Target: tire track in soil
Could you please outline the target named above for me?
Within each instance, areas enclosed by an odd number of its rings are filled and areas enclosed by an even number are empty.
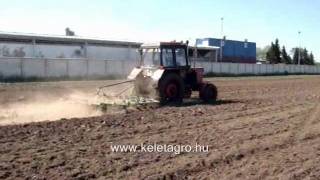
[[[170,136],[170,134],[175,134],[178,130],[184,132],[189,130],[198,129],[205,127],[210,127],[213,129],[217,130],[216,126],[220,125],[216,123],[223,123],[222,127],[223,126],[226,126],[230,123],[235,124],[233,123],[238,122],[242,123],[243,120],[248,119],[258,118],[262,113],[266,113],[273,112],[269,114],[272,118],[276,113],[283,112],[283,109],[286,109],[290,107],[296,107],[304,104],[296,103],[291,103],[293,104],[289,104],[277,106],[269,105],[271,106],[266,106],[262,108],[261,107],[257,108],[252,108],[245,111],[241,111],[230,113],[227,115],[222,117],[218,117],[221,115],[218,115],[208,116],[204,118],[200,117],[198,118],[202,118],[200,122],[194,123],[190,125],[187,123],[181,123],[178,128],[172,125],[172,122],[168,121],[169,125],[164,127],[162,125],[161,127],[162,121],[157,121],[160,119],[155,119],[156,122],[154,124],[155,128],[139,133],[140,135],[148,137],[155,135],[164,134],[164,133],[168,136]],[[131,137],[122,137],[120,138],[115,140],[119,141],[129,139],[131,139]],[[135,129],[141,129],[140,125]],[[155,125],[159,123],[159,126]],[[232,121],[235,120],[237,121]],[[166,132],[169,131],[171,132]]]
[[[267,147],[266,147],[267,149],[272,151],[272,149],[276,150],[278,148],[284,148],[286,147],[282,145],[285,144],[290,141],[290,138],[282,143]],[[286,131],[277,131],[274,135],[274,133],[267,134],[259,137],[259,139],[264,138],[270,138],[272,136],[278,136],[278,134],[289,134],[284,132],[288,131],[289,130],[284,130]],[[291,118],[292,117],[295,117],[295,119],[299,120],[299,118],[302,118],[305,114],[303,114],[299,116],[295,116],[295,115],[300,113],[299,110],[296,114],[292,114]],[[259,149],[252,149],[249,151],[256,151],[262,148],[257,148]],[[308,112],[309,107],[306,107],[305,112],[306,113]],[[299,125],[295,127],[293,128],[295,129],[299,129]],[[296,107],[300,107],[295,104],[292,105],[292,106]],[[283,115],[284,114],[287,114],[285,113],[289,111],[284,111]],[[270,120],[270,118],[266,118],[266,120]],[[293,119],[294,118],[290,119],[289,117],[288,121]],[[291,107],[290,105],[286,107]],[[280,111],[282,110],[284,109],[280,109]],[[191,171],[194,172],[194,170]],[[302,110],[301,112],[303,112]],[[290,135],[289,137],[291,137]]]
[[[278,136],[278,134],[288,134],[284,132],[287,132],[285,131],[277,131],[276,134],[267,134],[259,137],[259,139],[264,138],[270,138]],[[166,166],[163,164],[168,164],[168,166],[170,166],[172,159],[167,160],[170,162],[163,161],[159,164],[155,162],[153,162],[153,166],[163,166],[161,167]],[[274,146],[265,147],[269,149],[275,148],[281,146],[281,143],[279,146],[278,144],[273,147]],[[174,160],[177,161],[181,161],[181,159],[179,158],[182,158],[183,160],[184,157],[174,157]],[[246,141],[253,141],[253,139],[246,139],[242,141],[242,142],[244,145]],[[260,147],[258,148],[249,150],[252,151],[257,151],[263,149]],[[226,157],[227,159],[231,157]],[[290,120],[292,119],[288,119],[288,121]],[[228,156],[232,156],[234,155],[230,155]],[[224,146],[220,147],[223,148],[223,147]],[[190,161],[189,164],[191,163],[192,164]],[[299,116],[298,118],[300,118]],[[236,156],[235,154],[234,156]]]
[[[271,153],[280,149],[285,149],[296,144],[294,141],[290,141],[292,136],[290,132],[286,131],[277,131],[276,133],[263,136],[258,139],[247,139],[241,142],[240,148],[238,146],[236,152],[227,153],[227,155],[213,155],[214,158],[206,157],[203,158],[203,162],[199,163],[199,162],[194,163],[191,159],[188,164],[189,168],[176,170],[181,171],[185,173],[191,173],[195,178],[197,174],[206,170],[213,170],[214,166],[222,163],[230,166],[233,162],[243,158],[244,157],[250,155],[258,155],[262,154],[266,151]],[[287,137],[281,141],[277,142],[273,142],[272,144],[264,143],[269,139],[276,139],[280,136]],[[176,174],[176,172],[172,173],[169,173],[169,175]],[[252,146],[252,148],[248,148],[247,145]],[[302,117],[295,117],[297,120]],[[293,129],[297,129],[300,127],[296,127]],[[256,146],[257,143],[260,146]],[[220,148],[223,149],[223,147]],[[170,162],[167,163],[170,164]],[[232,179],[234,178],[229,178]]]
[[[288,131],[279,131],[275,134],[271,133],[270,136],[278,136],[280,132],[280,134],[287,134],[288,139],[287,137],[285,140],[285,141],[279,144],[273,144],[272,146],[268,145],[268,147],[266,147],[269,152],[277,151],[279,149],[286,148],[290,148],[290,146],[295,146],[295,144],[297,144],[296,140],[291,137],[295,137],[291,134],[293,133],[285,133]],[[317,117],[319,117],[319,109],[316,109],[315,113],[312,114],[310,119],[313,120]],[[307,110],[301,117],[297,116],[295,116],[295,119],[299,120],[299,118],[303,117],[307,117],[305,116],[310,110],[314,108],[307,108]],[[297,125],[293,127],[294,131],[301,131],[301,124],[298,123]],[[254,154],[257,154],[261,148],[251,149],[250,148],[250,152],[254,152]],[[242,153],[241,156],[246,156],[246,153]],[[205,170],[202,169],[199,173],[203,172]],[[268,138],[270,137],[262,136],[264,138]],[[237,155],[234,155],[234,157],[237,157]],[[227,164],[230,164],[229,160]],[[308,174],[304,174],[305,177]],[[305,121],[302,125],[306,123]],[[320,136],[317,136],[316,138],[320,137]],[[252,141],[250,141],[248,142],[252,143]],[[192,169],[193,175],[194,173]],[[319,106],[316,107],[319,108]],[[258,138],[261,139],[261,138],[262,137]],[[242,144],[247,144],[245,143],[244,143]],[[232,178],[231,178],[229,179],[234,179]],[[307,122],[308,124],[308,121]],[[260,145],[261,147],[261,144]]]
[[[276,137],[283,134],[285,135],[288,134],[286,129],[282,131],[278,131],[274,134],[275,133],[266,134],[262,136],[259,136],[259,138],[251,139],[245,139],[241,141],[242,144],[246,144],[247,141],[252,143],[252,141]],[[281,145],[285,143],[284,141],[284,143],[273,145],[275,146],[263,147],[265,146],[257,147],[254,149],[250,149],[246,151],[250,152],[252,151],[257,152],[266,148],[267,148],[270,150],[274,148],[280,147]],[[222,159],[220,160],[222,161],[225,161],[225,159],[232,159],[234,155],[235,156],[239,156],[236,154],[230,154],[226,157],[224,157],[224,160]],[[159,165],[157,162],[153,162],[153,166],[164,166],[163,162],[162,161]],[[174,157],[175,161],[180,161],[182,160],[178,158],[184,158],[186,157],[181,157],[178,156]],[[172,159],[168,159],[169,162],[165,162],[166,165],[167,163],[169,167],[170,165],[170,161],[171,163]],[[221,146],[220,149],[223,149],[224,147],[225,146]],[[192,164],[192,160],[188,163],[191,164]],[[244,153],[242,155],[246,154],[248,153]],[[290,119],[287,121],[291,120],[293,119]],[[193,172],[196,170],[192,170]],[[297,117],[294,118],[298,119],[297,118]],[[226,160],[229,161],[231,160]],[[235,131],[234,133],[236,133]],[[217,150],[219,150],[218,148]],[[194,166],[196,166],[195,164]]]

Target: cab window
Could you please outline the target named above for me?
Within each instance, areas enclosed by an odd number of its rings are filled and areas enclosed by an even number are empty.
[[[177,48],[175,49],[176,61],[176,65],[179,66],[184,66],[188,65],[186,63],[186,53],[184,48]]]
[[[163,66],[166,67],[173,67],[174,65],[173,50],[170,48],[163,48],[162,51],[162,56]]]
[[[160,64],[160,54],[159,49],[145,49],[144,48],[142,57],[144,62],[142,63],[146,66],[159,66]]]

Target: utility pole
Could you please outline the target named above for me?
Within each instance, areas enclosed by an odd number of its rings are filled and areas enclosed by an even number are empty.
[[[299,45],[298,49],[299,47],[298,52],[298,65],[300,65],[301,61],[301,41],[300,34],[301,36],[301,31],[298,31],[298,37]]]
[[[224,19],[225,18],[221,17],[221,35],[220,50],[220,62],[222,62],[223,54],[223,48],[224,42],[223,41],[224,37],[223,32],[223,23]]]

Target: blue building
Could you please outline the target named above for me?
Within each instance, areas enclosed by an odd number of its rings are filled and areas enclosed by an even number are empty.
[[[213,38],[205,38],[201,39],[197,39],[196,42],[197,46],[214,46],[221,47],[222,44],[222,61],[221,58],[221,51],[219,51],[219,55],[218,62],[222,62],[243,63],[256,63],[256,43],[254,42],[242,41],[228,40],[224,40]]]

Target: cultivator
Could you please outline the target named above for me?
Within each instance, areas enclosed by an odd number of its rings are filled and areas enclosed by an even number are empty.
[[[134,89],[134,80],[126,80],[128,81],[124,81],[104,86],[98,88],[97,91],[97,96],[98,98],[95,104],[103,111],[107,111],[112,110],[110,111],[121,110],[125,110],[132,107],[142,107],[154,105],[159,103],[160,102],[155,99],[150,97],[145,97],[136,93]],[[120,89],[114,90],[112,90],[112,88],[117,86],[124,85],[125,84],[126,86]]]

